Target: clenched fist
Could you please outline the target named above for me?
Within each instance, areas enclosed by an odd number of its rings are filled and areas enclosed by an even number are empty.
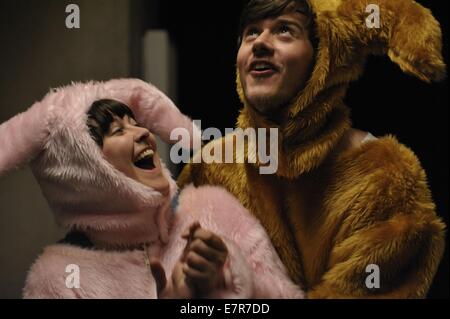
[[[194,295],[200,298],[205,297],[216,289],[223,287],[224,285],[223,267],[228,256],[228,250],[225,244],[221,238],[213,232],[203,229],[197,221],[182,235],[188,241],[184,252],[181,261],[183,263],[182,270],[185,276],[186,284],[195,292]]]

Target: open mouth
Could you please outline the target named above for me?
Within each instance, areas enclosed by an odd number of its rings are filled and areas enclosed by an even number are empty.
[[[135,166],[141,169],[148,170],[152,170],[156,167],[154,163],[154,151],[150,149],[148,149],[139,154],[134,163]]]
[[[266,76],[271,75],[277,72],[277,67],[273,64],[267,61],[254,61],[250,66],[250,73],[257,76]]]

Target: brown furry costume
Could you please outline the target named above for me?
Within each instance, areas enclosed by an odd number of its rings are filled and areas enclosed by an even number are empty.
[[[410,0],[309,0],[315,16],[316,31],[319,41],[314,69],[309,81],[288,109],[288,120],[280,126],[257,114],[246,102],[239,77],[237,81],[238,91],[244,106],[238,119],[238,128],[279,127],[279,165],[276,175],[259,175],[258,164],[191,164],[185,167],[179,179],[180,187],[189,183],[222,185],[237,197],[262,222],[293,279],[304,287],[310,298],[364,298],[368,297],[397,298],[418,298],[425,297],[443,254],[445,225],[436,215],[425,173],[414,153],[390,135],[361,144],[361,135],[351,128],[350,112],[343,102],[349,83],[357,79],[362,73],[368,54],[387,54],[402,70],[427,82],[442,80],[446,73],[441,53],[441,29],[429,10]],[[370,3],[379,5],[381,12],[381,29],[366,29],[366,8]],[[381,271],[381,289],[368,289],[365,284],[366,268],[370,264],[377,264]],[[211,143],[221,143],[232,135]]]

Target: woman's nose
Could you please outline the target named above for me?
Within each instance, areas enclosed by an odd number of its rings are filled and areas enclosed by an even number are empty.
[[[270,36],[270,32],[266,31],[264,31],[257,37],[253,43],[253,47],[252,49],[253,53],[256,57],[267,56],[273,54],[274,51]]]
[[[147,140],[150,135],[150,133],[147,128],[137,127],[136,130],[137,130],[135,133],[135,142],[139,143],[144,141]]]

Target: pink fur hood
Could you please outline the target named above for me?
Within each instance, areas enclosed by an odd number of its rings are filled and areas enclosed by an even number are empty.
[[[122,79],[105,82],[74,83],[68,86],[52,90],[42,101],[36,103],[27,111],[0,125],[0,144],[2,148],[0,155],[0,176],[9,170],[30,162],[34,174],[41,187],[43,193],[54,213],[57,223],[65,227],[88,230],[101,241],[110,244],[129,244],[159,240],[166,242],[167,238],[170,200],[176,192],[176,185],[167,169],[163,168],[163,172],[171,185],[170,196],[164,196],[150,188],[126,176],[114,168],[103,158],[101,150],[91,137],[86,123],[87,117],[86,113],[94,101],[105,98],[119,100],[132,108],[138,122],[167,142],[176,143],[170,140],[170,131],[175,128],[186,128],[193,137],[201,133],[188,117],[184,116],[170,100],[154,86],[137,79]]]

